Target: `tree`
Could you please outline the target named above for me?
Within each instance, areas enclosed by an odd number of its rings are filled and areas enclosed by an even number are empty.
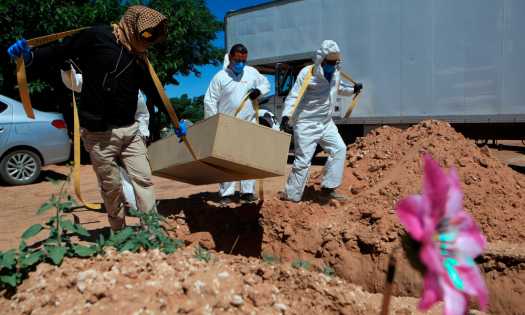
[[[190,99],[187,94],[183,94],[180,98],[170,98],[170,101],[174,109],[178,110],[181,114],[184,119],[189,120],[193,123],[196,123],[204,118],[204,95]],[[171,127],[173,124],[170,118],[163,114],[160,114],[160,129],[167,127]]]
[[[204,95],[197,97],[192,98],[194,99],[189,99],[187,94],[183,94],[180,98],[171,98],[170,101],[173,107],[179,111],[185,119],[187,119],[194,123],[204,118]]]
[[[134,0],[127,2],[115,0],[2,0],[0,4],[0,29],[4,30],[0,35],[0,94],[19,100],[19,95],[16,76],[16,61],[6,53],[9,46],[21,38],[29,39],[50,34],[89,26],[117,24],[125,10],[132,5],[141,4],[157,10],[169,18],[168,35],[163,41],[149,48],[149,55],[153,66],[160,80],[165,84],[179,85],[174,76],[188,76],[192,73],[200,78],[200,73],[196,67],[210,64],[216,66],[222,63],[225,49],[213,46],[211,42],[216,39],[216,34],[223,30],[223,22],[217,20],[206,6],[205,0]],[[28,84],[34,108],[45,111],[60,111],[65,115],[68,125],[72,127],[71,91],[66,88],[61,80],[59,65],[38,64],[27,68]],[[75,60],[79,67],[83,68],[82,60]]]

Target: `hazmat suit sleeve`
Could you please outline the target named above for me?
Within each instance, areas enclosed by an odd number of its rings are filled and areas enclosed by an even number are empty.
[[[221,91],[220,81],[217,73],[212,80],[208,88],[204,98],[204,117],[205,119],[215,115],[218,113],[218,109]]]
[[[296,102],[297,98],[299,94],[303,83],[310,68],[311,67],[304,67],[299,74],[293,87],[286,99],[284,106],[285,107],[282,114],[283,117],[287,116],[288,118],[291,115]]]
[[[139,122],[139,128],[141,132],[144,136],[149,137],[149,128],[148,130],[150,114],[149,113],[145,100],[141,92],[139,91],[138,97],[137,110],[135,114],[135,120]]]
[[[269,82],[267,78],[259,73],[258,72],[258,77],[256,81],[257,86],[255,88],[259,90],[261,94],[257,97],[257,99],[261,99],[270,93],[270,89],[271,87]]]
[[[339,82],[338,91],[338,95],[345,96],[349,97],[353,95],[354,91],[353,85],[346,84],[346,83],[341,80]]]
[[[66,87],[78,93],[81,93],[83,80],[82,75],[76,73],[75,69],[71,69],[72,79],[73,77],[73,82],[70,82],[70,80],[69,76],[67,72],[61,70],[61,74],[62,80]]]

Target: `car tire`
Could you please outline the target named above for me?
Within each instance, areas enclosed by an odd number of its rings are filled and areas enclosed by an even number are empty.
[[[31,184],[37,180],[41,172],[41,160],[37,154],[28,150],[15,150],[5,155],[0,162],[0,178],[8,184],[14,186]]]

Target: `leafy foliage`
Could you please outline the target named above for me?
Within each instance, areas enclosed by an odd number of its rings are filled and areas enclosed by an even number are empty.
[[[168,35],[161,43],[156,44],[149,49],[149,55],[160,80],[165,84],[180,84],[174,76],[188,76],[194,73],[198,78],[201,74],[197,67],[208,65],[220,65],[224,55],[224,49],[214,46],[210,43],[216,39],[216,34],[223,30],[223,22],[217,20],[206,6],[205,0],[133,0],[129,1],[109,0],[59,0],[55,1],[41,0],[1,0],[0,5],[0,28],[4,30],[0,35],[0,88],[1,94],[19,100],[19,95],[16,76],[16,61],[6,53],[7,48],[21,38],[30,39],[46,35],[84,27],[99,25],[108,26],[113,23],[118,23],[122,14],[132,5],[141,4],[158,10],[169,18]],[[27,69],[28,85],[34,107],[39,110],[48,111],[60,111],[65,117],[67,122],[71,127],[73,114],[71,102],[71,91],[61,82],[59,64],[35,64]],[[82,70],[85,66],[82,60],[74,60]]]
[[[277,265],[279,265],[278,257],[274,256],[271,256],[264,253],[261,253],[264,258],[265,258],[264,262],[269,265],[271,265],[273,263]],[[263,263],[262,259],[259,263]]]
[[[73,204],[78,205],[74,199],[69,195],[65,189],[65,185],[70,183],[71,174],[75,165],[74,164],[68,165],[70,171],[65,181],[58,181],[51,178],[47,178],[51,183],[58,186],[60,190],[57,198],[53,192],[49,203],[44,203],[37,212],[38,216],[53,208],[55,209],[55,215],[50,218],[45,227],[39,224],[33,225],[21,235],[24,240],[35,236],[43,230],[49,230],[49,236],[44,245],[44,251],[46,260],[51,263],[56,265],[60,264],[64,257],[72,257],[76,255],[81,257],[90,256],[94,253],[91,249],[85,246],[72,243],[68,232],[76,233],[85,236],[90,236],[86,229],[79,224],[75,224],[70,220],[65,220],[66,216],[64,212],[69,211]]]
[[[185,119],[189,120],[193,123],[196,123],[204,118],[204,95],[190,99],[186,93],[179,98],[170,98],[170,101],[174,109],[178,110],[182,115]],[[171,119],[163,114],[161,124],[162,127],[166,127],[172,124]]]
[[[296,259],[296,261],[293,265],[292,263],[292,268],[299,267],[299,268],[303,268],[304,270],[308,270],[308,266],[311,264],[309,262],[300,260],[301,259]]]
[[[5,288],[8,286],[15,288],[27,278],[29,272],[34,270],[37,264],[43,261],[56,265],[60,264],[64,257],[69,257],[78,256],[83,257],[93,255],[94,251],[85,246],[72,243],[69,234],[71,232],[86,236],[91,235],[79,224],[75,224],[69,220],[65,220],[66,216],[64,212],[70,210],[73,204],[77,205],[76,201],[69,195],[65,189],[65,185],[70,183],[71,175],[74,165],[68,165],[70,171],[65,181],[58,181],[51,178],[47,178],[51,183],[59,187],[59,192],[58,197],[53,193],[48,203],[43,204],[37,212],[37,217],[54,207],[55,215],[50,218],[45,227],[40,224],[33,225],[22,234],[22,241],[18,249],[13,249],[5,253],[0,252],[0,288]],[[35,236],[43,230],[49,230],[49,238],[45,241],[43,250],[29,250],[25,240]]]
[[[175,252],[178,248],[182,248],[185,246],[184,242],[178,239],[170,238],[169,231],[163,223],[167,224],[171,229],[171,225],[160,215],[156,211],[156,205],[148,213],[142,213],[130,208],[130,213],[140,219],[141,224],[135,224],[135,227],[128,226],[117,234],[112,231],[110,237],[103,245],[115,247],[119,253],[124,251],[135,252],[142,247],[147,250],[152,249],[158,249],[167,254]],[[103,242],[102,237],[100,242]]]
[[[220,260],[214,259],[212,260],[211,257],[211,253],[200,246],[198,247],[194,246],[195,250],[195,255],[192,256],[200,261],[204,260],[207,263],[211,260],[214,262],[218,262]]]
[[[64,219],[68,216],[63,213],[70,210],[73,204],[77,205],[76,201],[65,191],[65,185],[70,183],[71,175],[75,165],[69,165],[70,171],[65,181],[58,181],[51,178],[47,178],[52,184],[57,185],[60,189],[58,197],[53,193],[48,203],[43,204],[37,212],[38,216],[54,208],[55,213],[44,226],[37,224],[33,225],[22,234],[22,241],[18,249],[13,249],[4,253],[0,251],[0,289],[15,289],[28,278],[29,272],[34,271],[39,263],[46,262],[55,265],[59,265],[65,257],[88,257],[100,255],[104,257],[106,246],[113,246],[120,252],[127,250],[135,253],[139,248],[150,249],[158,248],[165,253],[172,253],[185,245],[183,241],[169,237],[169,231],[162,223],[168,224],[163,217],[156,213],[155,207],[147,213],[141,213],[131,209],[131,214],[140,218],[142,225],[136,224],[135,228],[129,227],[117,234],[112,233],[108,241],[101,235],[94,245],[89,247],[71,242],[70,231],[84,236],[90,236],[87,230],[79,224],[75,224],[69,220]],[[25,240],[35,236],[43,230],[49,230],[49,236],[43,245],[44,249],[30,251]],[[204,257],[206,261],[210,259],[209,254]]]
[[[314,269],[317,271],[322,272],[325,276],[333,278],[335,278],[334,270],[328,267],[321,264],[321,268],[315,267]]]

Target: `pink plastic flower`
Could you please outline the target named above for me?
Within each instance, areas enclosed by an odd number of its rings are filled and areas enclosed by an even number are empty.
[[[480,256],[486,246],[486,239],[477,226],[474,220],[463,208],[463,197],[457,173],[452,165],[448,176],[432,158],[424,153],[424,172],[423,195],[410,195],[398,204],[397,211],[400,220],[412,238],[420,244],[419,258],[426,267],[426,271],[424,275],[424,288],[419,306],[419,310],[429,310],[437,301],[444,301],[444,315],[465,315],[468,310],[469,296],[475,296],[480,304],[483,311],[487,311],[488,301],[488,292],[480,271],[473,258]]]

